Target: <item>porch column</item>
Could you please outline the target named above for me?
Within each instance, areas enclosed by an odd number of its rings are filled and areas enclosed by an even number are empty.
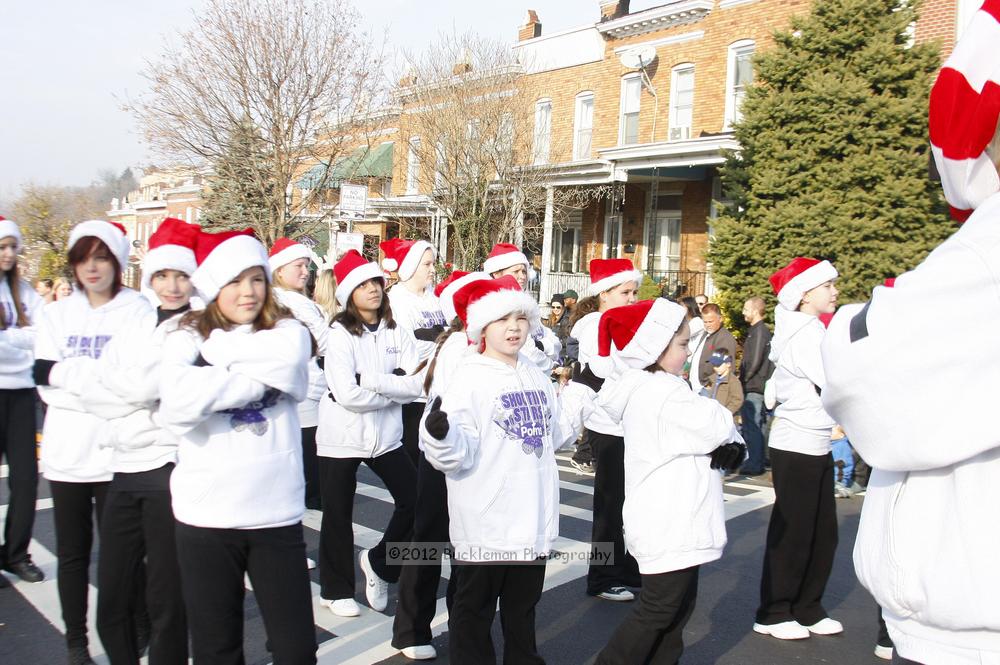
[[[543,238],[541,264],[540,288],[539,292],[540,302],[544,305],[549,304],[551,297],[550,278],[553,235],[554,197],[554,190],[550,185],[546,190],[546,201],[543,226]]]
[[[437,213],[438,225],[438,231],[436,239],[437,243],[439,257],[443,258],[446,263],[448,260],[448,227],[449,221],[447,217],[443,215],[439,209]]]

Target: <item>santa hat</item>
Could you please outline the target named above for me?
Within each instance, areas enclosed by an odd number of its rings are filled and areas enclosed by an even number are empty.
[[[192,276],[192,281],[206,303],[214,301],[221,289],[248,268],[259,266],[264,269],[265,276],[270,281],[266,249],[255,237],[252,229],[248,228],[243,230],[214,233],[199,232],[195,247],[197,267]]]
[[[533,298],[521,290],[515,278],[509,275],[494,279],[484,279],[474,280],[458,289],[454,296],[455,310],[465,325],[467,335],[472,343],[477,344],[481,341],[483,331],[489,324],[514,312],[523,312],[529,318],[529,331],[538,329],[541,325],[539,309]]]
[[[159,271],[169,269],[176,270],[192,276],[197,267],[194,251],[200,230],[199,225],[189,224],[177,218],[166,218],[149,238],[148,242],[149,248],[142,262],[142,288],[149,288],[152,276]]]
[[[458,314],[455,307],[454,298],[457,291],[466,285],[474,281],[491,279],[485,272],[475,272],[455,271],[435,288],[434,293],[438,297],[440,306],[446,321],[450,323]]]
[[[687,308],[663,298],[657,298],[607,310],[602,314],[598,329],[598,357],[589,363],[591,370],[600,377],[607,378],[613,375],[616,363],[629,368],[643,369],[655,363],[686,319]]]
[[[381,269],[377,263],[368,261],[356,250],[352,249],[345,253],[333,268],[337,283],[336,298],[341,307],[345,307],[354,289],[363,283],[374,278],[382,279],[384,284],[384,277]]]
[[[425,251],[430,250],[436,258],[436,253],[432,245],[424,240],[407,240],[396,238],[382,242],[379,246],[385,256],[381,267],[390,272],[397,272],[400,281],[407,281],[412,277]]]
[[[303,244],[285,237],[276,240],[268,255],[269,270],[272,273],[281,267],[301,258],[306,258],[311,259],[313,255],[310,249]]]
[[[508,243],[498,243],[495,244],[483,265],[483,272],[491,275],[495,273],[520,264],[525,264],[530,280],[534,275],[534,271],[529,262],[525,254],[518,249],[515,245]]]
[[[78,241],[86,237],[96,237],[106,245],[117,261],[120,270],[124,271],[127,266],[130,252],[130,244],[126,235],[125,227],[119,223],[100,220],[88,220],[75,225],[69,235],[67,250],[71,250]]]
[[[17,253],[23,248],[23,237],[18,225],[13,221],[0,216],[0,239],[8,237],[13,237],[16,243],[15,250]]]
[[[938,76],[930,95],[929,131],[932,148],[946,198],[951,207],[952,217],[963,222],[980,203],[1000,190],[1000,177],[993,161],[984,151],[995,135],[1000,115],[1000,60],[997,56],[997,45],[1000,41],[1000,0],[987,0],[973,17]]]
[[[810,258],[796,257],[787,266],[774,273],[769,279],[780,305],[791,311],[797,310],[805,293],[814,288],[838,277],[838,272],[830,262]]]
[[[589,295],[594,296],[630,281],[635,281],[637,286],[642,283],[643,273],[637,270],[629,259],[617,258],[615,259],[592,259],[589,266],[591,281],[589,289]]]

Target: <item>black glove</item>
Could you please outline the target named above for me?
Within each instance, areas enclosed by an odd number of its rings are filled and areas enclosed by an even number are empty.
[[[544,346],[541,341],[542,340],[536,339],[534,339],[534,344],[536,348],[544,353]]]
[[[580,383],[590,388],[595,392],[599,392],[603,386],[604,380],[593,373],[588,364],[583,366],[578,362],[574,362],[572,366],[571,381]]]
[[[359,386],[360,386],[360,375],[361,374],[357,373],[355,375],[356,384]]]
[[[336,402],[336,400],[332,392],[328,392],[328,396],[335,404]]]
[[[407,372],[401,368],[396,368],[390,373],[396,376],[406,376]]]
[[[317,356],[316,359],[316,363],[321,370],[325,370],[325,356]]]
[[[429,328],[423,328],[414,330],[414,335],[416,339],[427,342],[435,342],[440,335],[446,329],[441,325],[436,325]]]
[[[49,379],[52,368],[56,363],[55,361],[44,359],[35,359],[33,367],[33,378],[36,386],[49,386]]]
[[[197,367],[204,367],[210,365],[200,352],[194,361],[193,365]]]
[[[438,440],[442,440],[447,436],[450,426],[446,412],[440,410],[442,401],[439,395],[431,405],[431,409],[429,415],[425,418],[424,426],[427,432],[434,438]]]
[[[710,465],[712,469],[735,470],[743,461],[746,449],[745,445],[735,442],[731,442],[720,446],[713,451],[710,455],[711,461]]]

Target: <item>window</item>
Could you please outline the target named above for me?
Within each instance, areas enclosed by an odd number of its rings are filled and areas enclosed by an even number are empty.
[[[573,155],[575,160],[589,159],[592,151],[592,140],[594,105],[594,93],[587,92],[579,94],[576,98],[574,145]]]
[[[445,171],[447,164],[444,144],[439,141],[435,147],[435,190],[441,190],[447,186],[447,178]]]
[[[679,270],[680,264],[680,236],[681,218],[680,213],[673,211],[659,211],[651,228],[649,250],[652,255],[651,265],[653,270],[658,272],[675,271]]]
[[[553,235],[551,265],[554,272],[576,273],[581,272],[580,263],[580,237],[582,226],[582,211],[571,211],[568,215],[553,231]]]
[[[513,161],[514,135],[514,119],[512,113],[506,112],[501,116],[497,139],[496,174],[499,177],[506,174],[510,168]]]
[[[726,111],[725,124],[726,129],[742,118],[740,109],[747,89],[753,82],[753,75],[752,58],[755,46],[752,40],[742,40],[729,46],[727,78]]]
[[[603,258],[621,258],[622,248],[621,240],[622,236],[622,219],[620,213],[611,213],[606,215],[605,219],[604,234],[604,254]]]
[[[619,145],[626,145],[638,143],[639,135],[639,117],[642,83],[640,74],[632,74],[622,79],[621,90],[621,115],[619,139]]]
[[[694,95],[694,66],[689,64],[676,66],[672,72],[671,89],[671,102],[669,140],[685,140],[691,137]]]
[[[544,164],[548,163],[550,155],[551,123],[551,100],[542,100],[536,103],[535,114],[534,141],[534,164]]]
[[[414,194],[418,193],[419,181],[419,161],[420,137],[414,137],[409,142],[409,147],[407,165],[406,188],[406,194]]]

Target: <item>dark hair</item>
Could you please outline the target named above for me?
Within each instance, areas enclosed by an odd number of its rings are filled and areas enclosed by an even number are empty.
[[[717,304],[713,303],[707,303],[702,309],[702,315],[709,313],[713,313],[718,315],[721,317],[722,313],[720,308]]]
[[[4,312],[0,309],[0,330],[5,330],[11,325],[16,325],[23,328],[31,325],[21,301],[20,292],[20,285],[21,281],[19,277],[18,266],[16,259],[13,266],[5,275],[10,292],[14,309],[14,317],[12,321],[8,322]]]
[[[385,322],[388,329],[396,328],[385,286],[385,280],[380,277],[374,277],[360,284],[352,290],[347,299],[344,308],[334,317],[333,321],[341,324],[350,333],[356,336],[361,336],[364,331],[364,321],[353,301],[353,295],[357,288],[369,281],[378,280],[382,289],[382,300],[377,312],[378,319]]]
[[[573,311],[573,315],[571,319],[571,327],[577,323],[580,319],[589,314],[599,311],[599,300],[597,296],[589,296],[577,302]]]
[[[694,297],[687,296],[679,299],[679,304],[687,308],[688,314],[688,319],[701,318],[701,312]]]
[[[52,279],[47,278],[43,278],[38,280],[37,281],[37,282],[43,284],[49,288],[52,288],[54,284]]]
[[[414,370],[413,374],[418,374],[425,366],[427,369],[423,386],[425,394],[429,394],[430,388],[433,382],[433,378],[439,353],[447,339],[453,334],[464,331],[465,327],[460,318],[456,316],[452,321],[449,327],[438,336],[436,340],[436,348],[430,361],[425,360]]]
[[[79,289],[86,290],[76,274],[76,267],[94,254],[100,251],[106,252],[114,266],[114,276],[111,289],[112,297],[117,296],[123,286],[122,279],[122,268],[114,254],[103,241],[94,236],[85,236],[75,243],[68,253],[68,262],[73,274],[74,282]]]

